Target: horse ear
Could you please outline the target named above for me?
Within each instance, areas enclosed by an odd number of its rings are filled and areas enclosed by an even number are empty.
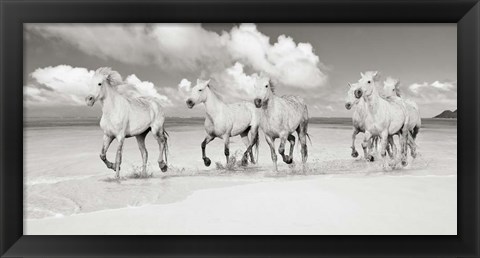
[[[360,72],[361,77],[363,78],[364,76],[363,72]]]
[[[376,78],[377,80],[379,75],[378,71],[374,71],[372,77],[375,81]]]
[[[348,82],[347,81],[348,87],[349,88],[351,88],[353,86]]]
[[[210,81],[210,79],[206,81],[205,82],[206,85],[207,83],[207,87],[209,85]]]

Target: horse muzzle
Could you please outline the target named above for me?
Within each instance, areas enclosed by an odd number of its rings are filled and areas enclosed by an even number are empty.
[[[195,103],[190,99],[189,98],[186,102],[188,108],[191,109],[194,107]]]
[[[357,99],[361,98],[363,94],[362,90],[358,89],[356,90],[355,90],[354,94]]]
[[[258,98],[257,97],[254,101],[255,106],[258,108],[260,108],[262,105],[262,100]]]
[[[95,101],[95,100],[94,96],[90,95],[85,98],[86,105],[91,107],[92,106],[94,105]]]
[[[351,103],[346,103],[345,106],[346,109],[349,110],[351,109],[352,105]]]

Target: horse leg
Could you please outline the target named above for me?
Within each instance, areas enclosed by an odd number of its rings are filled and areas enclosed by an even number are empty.
[[[369,144],[371,147],[370,139],[371,141],[372,136],[370,132],[369,131],[365,131],[364,139],[362,143],[362,147],[364,152],[364,156],[367,161],[374,161],[374,157],[369,153],[368,154],[368,150]]]
[[[359,132],[360,131],[356,128],[355,127],[352,135],[352,144],[351,148],[352,150],[351,156],[355,158],[358,157],[358,153],[355,148],[355,144],[356,136],[357,136]]]
[[[255,160],[254,158],[252,149],[254,145],[258,143],[258,128],[256,129],[251,128],[248,132],[243,132],[241,135],[243,141],[247,147],[247,148],[242,158],[242,165],[244,166],[248,164],[248,155],[250,155],[251,163],[255,165]]]
[[[204,162],[204,165],[208,167],[211,163],[211,160],[207,157],[206,156],[205,149],[207,144],[212,141],[216,137],[209,135],[207,135],[204,140],[201,144],[202,154],[202,158]]]
[[[113,163],[107,160],[106,154],[109,147],[114,138],[115,137],[107,136],[109,135],[104,135],[103,138],[103,144],[100,155],[101,160],[102,160],[109,169],[115,170],[115,167]]]
[[[411,156],[414,158],[416,158],[417,155],[416,150],[416,144],[414,139],[411,133],[409,131],[408,136],[408,144],[410,148],[411,152]]]
[[[291,162],[289,163],[289,159],[288,155],[285,155],[285,145],[288,137],[284,136],[280,138],[280,143],[278,151],[282,157],[283,161],[288,164],[292,163]]]
[[[389,158],[394,158],[396,155],[395,144],[393,139],[393,135],[389,135],[388,138],[387,149],[388,155],[391,157]]]
[[[115,168],[116,174],[116,178],[119,179],[120,166],[122,161],[122,155],[124,140],[125,138],[122,136],[118,137],[117,136],[118,146],[116,155]]]
[[[289,158],[289,162],[291,162],[287,164],[289,164],[293,162],[293,156],[295,141],[295,137],[291,134],[289,134],[287,140],[289,141],[290,145]]]
[[[248,155],[251,154],[250,141],[249,136],[248,138],[249,133],[249,130],[243,131],[240,135],[243,142],[247,148],[243,155],[242,160],[241,162],[242,166],[246,166],[248,163]]]
[[[408,148],[407,144],[409,131],[408,130],[405,125],[402,130],[401,145],[402,153],[401,153],[402,158],[401,162],[403,166],[407,166],[408,165],[407,158],[407,154]]]
[[[142,133],[142,134],[136,136],[137,143],[142,157],[142,163],[143,161],[142,168],[142,175],[145,176],[147,175],[146,170],[147,163],[148,157],[148,153],[145,144],[145,138],[147,134],[146,133]]]
[[[159,168],[160,168],[162,172],[166,172],[168,168],[168,167],[165,160],[164,159],[164,152],[166,157],[167,139],[163,127],[162,127],[157,130],[153,130],[153,127],[152,129],[152,133],[154,137],[157,141],[159,145],[159,156],[158,160]]]
[[[273,163],[274,167],[274,171],[278,171],[277,166],[277,156],[275,152],[275,149],[274,138],[271,137],[267,135],[265,135],[265,138],[270,148],[271,152],[271,156]]]
[[[390,143],[388,138],[387,137],[386,152],[387,153],[389,157],[393,157],[392,152],[390,147]]]
[[[395,158],[397,155],[397,148],[394,140],[393,135],[389,137],[389,143],[391,147],[393,157]]]
[[[226,165],[228,165],[229,161],[229,153],[230,155],[229,148],[230,136],[228,135],[224,135],[224,152],[226,159]]]
[[[385,130],[385,131],[381,133],[380,140],[380,153],[381,157],[385,157],[386,156],[386,152],[388,141],[388,136],[389,138],[388,131]],[[377,140],[378,142],[378,137]]]
[[[252,164],[256,164],[252,150],[254,145],[256,146],[256,149],[258,153],[259,136],[258,131],[258,127],[252,127],[249,132],[249,137],[250,143],[249,148],[250,146],[250,151],[249,151],[251,162]]]

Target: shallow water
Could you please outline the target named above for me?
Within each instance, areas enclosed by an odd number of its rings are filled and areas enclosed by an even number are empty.
[[[150,134],[145,141],[149,152],[148,178],[138,177],[141,164],[141,157],[134,138],[127,139],[125,144],[121,174],[122,178],[118,181],[113,179],[113,172],[107,169],[98,157],[102,142],[102,132],[93,120],[69,122],[34,121],[29,123],[24,132],[24,151],[25,167],[24,176],[25,190],[24,213],[25,219],[37,219],[49,217],[59,217],[104,210],[159,204],[178,203],[199,190],[220,188],[269,182],[287,182],[291,180],[314,178],[345,178],[418,177],[453,176],[456,182],[457,166],[457,133],[456,120],[424,120],[424,125],[417,139],[419,156],[416,160],[409,159],[409,165],[404,168],[391,168],[388,164],[393,163],[389,159],[367,162],[362,159],[361,145],[362,133],[357,136],[357,149],[361,156],[355,159],[350,156],[351,132],[350,119],[314,119],[309,127],[312,143],[308,145],[309,151],[309,161],[304,167],[301,163],[299,146],[295,144],[294,165],[288,165],[282,162],[279,155],[279,172],[273,172],[269,149],[262,134],[258,156],[259,164],[242,167],[236,164],[225,170],[225,158],[223,154],[223,141],[218,138],[207,146],[207,155],[212,161],[211,167],[205,167],[201,158],[200,144],[204,137],[203,121],[196,119],[190,121],[181,119],[168,122],[166,126],[169,133],[169,169],[165,174],[157,167],[158,145]],[[238,136],[231,140],[232,163],[238,162],[245,147]],[[114,158],[116,143],[113,143],[108,154],[110,161]],[[449,188],[452,192],[446,194],[456,194],[456,189]]]

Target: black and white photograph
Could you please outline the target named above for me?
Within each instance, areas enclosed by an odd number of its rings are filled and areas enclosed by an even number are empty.
[[[23,159],[24,163],[23,228],[25,235],[457,235],[457,23],[181,23],[133,24],[77,23],[23,23],[23,99],[24,115]]]

